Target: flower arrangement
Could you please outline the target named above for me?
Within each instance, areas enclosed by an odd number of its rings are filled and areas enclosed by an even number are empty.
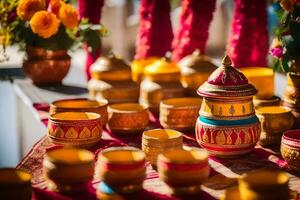
[[[274,70],[278,70],[280,65],[285,72],[300,72],[300,65],[297,63],[300,62],[300,4],[300,0],[280,0],[277,12],[280,20],[280,25],[275,31],[276,36],[273,41],[271,45],[270,52],[276,59],[274,66]]]
[[[5,48],[9,45],[18,44],[23,51],[25,48],[30,46],[43,48],[49,50],[69,50],[80,46],[84,43],[89,47],[90,51],[96,51],[101,43],[101,37],[106,36],[108,31],[100,24],[91,24],[86,18],[80,19],[76,10],[67,2],[63,0],[5,0],[0,2],[0,43],[5,56]]]

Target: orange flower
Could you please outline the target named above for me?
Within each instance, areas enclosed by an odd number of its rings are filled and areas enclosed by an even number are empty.
[[[295,2],[294,1],[296,0],[280,0],[280,4],[282,8],[290,12],[291,10],[292,12],[293,8]]]
[[[55,15],[46,11],[37,11],[33,16],[30,21],[30,25],[33,32],[44,38],[48,38],[57,33],[59,26],[60,22],[59,21]]]
[[[75,28],[78,24],[79,20],[78,19],[78,14],[76,10],[69,4],[65,4],[63,5],[62,5],[59,11],[59,18],[62,22],[64,26],[66,26],[68,28]]]
[[[38,11],[46,9],[46,4],[45,0],[20,0],[20,1],[17,8],[17,15],[23,20],[30,20],[33,15]]]
[[[60,9],[60,8],[64,3],[64,1],[60,0],[50,0],[48,8],[48,11],[56,15],[57,17]]]

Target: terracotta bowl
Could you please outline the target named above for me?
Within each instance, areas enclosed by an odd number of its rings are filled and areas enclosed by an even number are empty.
[[[257,109],[258,107],[273,106],[279,106],[281,104],[281,100],[280,97],[274,96],[272,98],[266,99],[259,99],[254,97],[253,102],[255,108]]]
[[[168,99],[161,101],[160,106],[160,117],[159,117],[161,125],[166,128],[170,128],[182,131],[186,131],[193,130],[195,126],[198,116],[199,111],[201,106],[202,99],[200,98],[171,98],[173,99]]]
[[[294,120],[291,111],[292,110],[287,107],[279,106],[271,106],[267,107],[261,107],[256,110],[256,114],[260,121],[262,130],[260,136],[259,142],[262,146],[266,146],[271,145],[280,144],[282,133],[292,128]]]
[[[172,189],[172,193],[176,195],[190,194],[197,193],[201,191],[200,186],[205,179],[209,176],[209,172],[208,155],[206,151],[198,148],[192,148],[188,150],[180,149],[175,150],[171,150],[164,152],[158,156],[157,166],[160,178],[162,180]]]
[[[49,151],[45,156],[43,163],[44,171],[46,178],[48,182],[48,189],[62,193],[73,193],[85,190],[88,186],[88,182],[92,180],[94,173],[94,154],[87,150],[66,148]]]
[[[296,129],[298,130],[291,130],[284,133],[282,137],[281,144],[281,154],[282,156],[288,164],[288,166],[289,168],[298,172],[300,171],[300,129]]]
[[[101,121],[102,127],[106,125],[108,119],[108,115],[107,110],[108,101],[104,99],[98,100],[91,100],[83,98],[80,98],[76,99],[64,99],[52,102],[50,106],[50,112],[49,110],[50,115],[53,114],[63,112],[93,112],[101,115]]]
[[[142,138],[142,149],[145,153],[148,161],[149,161],[152,166],[156,167],[157,161],[157,156],[161,153],[167,150],[180,149],[181,149],[183,144],[183,140],[182,133],[179,132],[175,130],[169,129],[151,129],[153,130],[144,131]]]
[[[108,111],[109,115],[108,126],[113,132],[120,133],[138,133],[143,131],[147,126],[149,122],[149,118],[148,107],[145,105],[133,103],[124,103],[120,104],[113,104],[108,106]]]
[[[120,193],[131,193],[136,192],[142,189],[144,179],[146,175],[145,154],[140,150],[136,148],[132,147],[113,147],[105,149],[101,153],[98,157],[97,168],[97,172],[101,180],[102,180],[114,190]]]
[[[59,145],[77,147],[83,147],[88,148],[100,141],[102,133],[101,118],[99,114],[87,112],[63,112],[61,113],[52,114],[49,119],[48,126],[48,136],[53,143]]]
[[[252,200],[257,199],[272,200],[276,199],[285,200],[289,200],[289,189],[288,185],[289,179],[286,173],[279,171],[257,170],[248,173],[242,176],[239,180],[239,188],[240,196],[241,200]]]
[[[1,168],[0,171],[0,199],[7,200],[31,200],[32,193],[31,180],[32,176],[28,173],[24,171],[13,168]]]

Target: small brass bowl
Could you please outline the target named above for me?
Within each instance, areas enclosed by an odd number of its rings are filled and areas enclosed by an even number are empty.
[[[77,147],[88,148],[100,141],[102,135],[101,118],[99,114],[87,112],[64,112],[60,113],[52,114],[49,119],[48,126],[48,137],[54,144],[66,146]]]
[[[28,173],[24,171],[13,168],[1,168],[0,171],[0,199],[7,200],[31,200],[32,193],[31,180],[32,176]]]
[[[260,107],[256,109],[256,114],[259,119],[261,123],[262,130],[260,136],[259,142],[262,146],[266,146],[271,145],[280,144],[282,133],[292,128],[293,126],[294,121],[292,113],[290,108],[281,106],[269,106],[265,107]]]
[[[102,126],[105,126],[107,122],[108,118],[107,108],[108,102],[107,100],[103,99],[96,100],[92,100],[84,98],[79,98],[75,99],[64,99],[55,101],[51,103],[50,108],[50,112],[49,110],[50,115],[53,114],[63,112],[93,112],[101,115],[101,122]]]
[[[153,130],[144,131],[142,138],[142,149],[145,153],[148,161],[149,161],[151,165],[155,167],[157,163],[157,156],[161,153],[167,150],[177,149],[181,149],[183,145],[183,140],[182,133],[179,132],[175,130],[169,129],[151,129]]]
[[[174,98],[170,99],[162,100],[160,104],[160,117],[159,117],[161,125],[165,128],[171,128],[176,130],[183,131],[193,130],[195,127],[196,122],[199,114],[198,114],[201,106],[202,100],[201,98]]]
[[[265,99],[259,99],[255,97],[253,98],[253,102],[254,106],[256,109],[260,107],[271,106],[279,106],[281,102],[281,99],[279,97],[275,96],[271,97],[273,98]]]
[[[298,130],[291,130],[284,133],[282,137],[281,144],[281,154],[284,159],[287,163],[289,168],[294,171],[299,172],[300,170],[300,129],[296,129]]]
[[[98,155],[97,169],[96,169],[100,179],[108,185],[115,191],[121,193],[131,193],[136,192],[142,189],[143,183],[146,176],[146,166],[145,155],[140,149],[132,147],[112,147],[104,150]]]
[[[108,126],[113,132],[120,133],[138,133],[143,131],[147,126],[149,122],[149,118],[148,107],[145,105],[134,103],[124,103],[120,104],[113,104],[108,106],[108,111],[109,115]]]
[[[243,175],[239,180],[239,188],[240,196],[241,200],[252,200],[256,199],[273,200],[277,199],[284,200],[289,200],[289,189],[288,185],[289,179],[285,172],[270,170],[256,170]]]
[[[48,189],[62,193],[73,193],[85,190],[88,186],[88,182],[93,179],[94,171],[94,154],[87,150],[79,149],[64,148],[50,151],[45,156],[43,163],[44,171],[48,184]]]
[[[208,178],[210,169],[208,162],[208,153],[204,150],[197,148],[191,148],[187,150],[183,149],[169,150],[163,153],[158,156],[157,166],[160,178],[163,181],[168,185],[169,185],[174,195],[178,195],[193,194],[197,193],[201,191],[200,186],[204,180]]]

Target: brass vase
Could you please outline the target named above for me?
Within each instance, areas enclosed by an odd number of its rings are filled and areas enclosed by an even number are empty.
[[[59,50],[53,51],[38,47],[28,47],[26,50],[26,58],[24,59],[22,68],[26,75],[28,77],[32,80],[34,84],[39,85],[46,85],[61,84],[62,80],[67,74],[69,70],[71,62],[71,58],[68,54],[66,50]]]

